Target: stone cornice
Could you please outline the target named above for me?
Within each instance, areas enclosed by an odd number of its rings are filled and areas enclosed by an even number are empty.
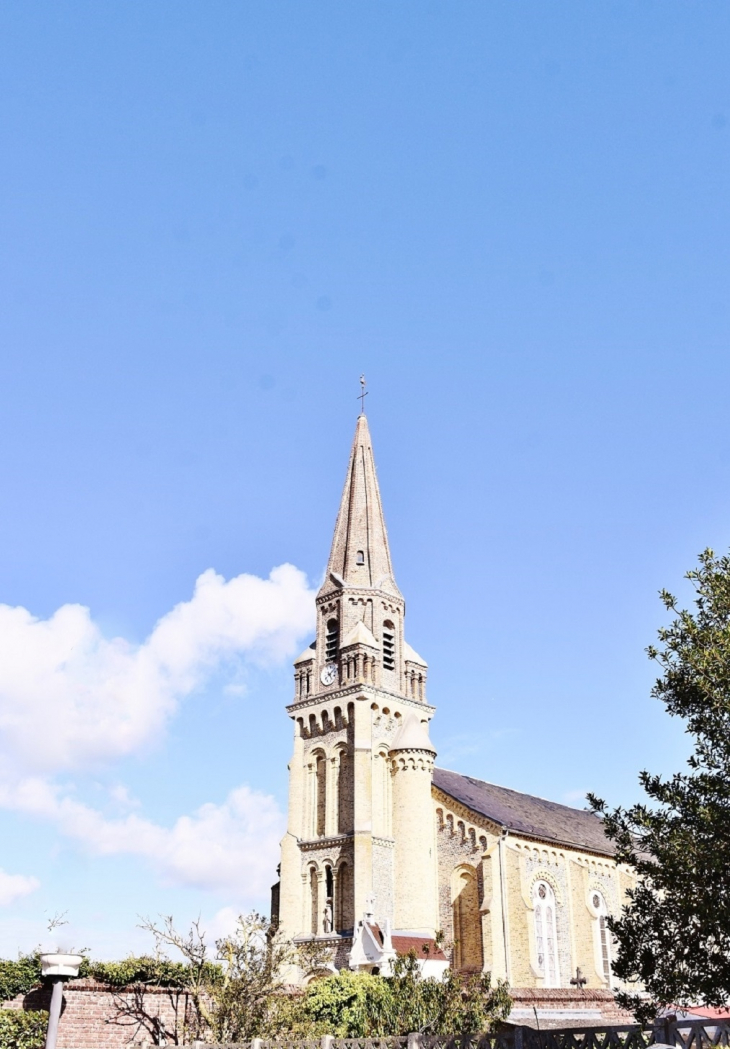
[[[345,844],[353,839],[353,834],[344,834],[305,840],[299,840],[298,844],[302,851],[311,851],[336,847]]]
[[[543,837],[512,829],[497,823],[489,818],[459,803],[448,794],[432,784],[432,794],[433,800],[443,807],[451,810],[455,816],[461,812],[466,814],[465,818],[470,822],[487,830],[485,823],[497,829],[491,833],[500,833],[504,828],[508,833],[507,839],[519,839],[525,842],[538,844],[556,851],[570,853],[573,858],[578,854],[590,857],[599,857],[610,864],[617,866],[611,854],[599,852],[582,845],[558,841],[547,836]]]
[[[372,685],[361,683],[310,696],[303,700],[287,705],[286,709],[292,718],[299,711],[344,699],[360,697],[374,699],[381,696],[394,700],[415,710],[428,712],[432,716],[435,712],[436,708],[423,701],[417,700],[399,693],[389,691]]]
[[[432,784],[432,796],[435,803],[457,817],[481,829],[496,836],[500,835],[502,829],[501,825],[470,809],[455,800]]]
[[[331,583],[331,589],[325,590],[320,590],[314,602],[319,605],[340,596],[349,596],[371,598],[381,598],[397,602],[403,607],[405,603],[403,596],[400,592],[392,592],[384,589],[350,586],[346,583],[342,585]]]

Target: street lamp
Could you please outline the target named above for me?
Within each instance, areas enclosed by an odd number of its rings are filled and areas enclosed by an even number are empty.
[[[45,1045],[45,1049],[55,1049],[63,996],[63,983],[65,979],[77,977],[83,957],[79,955],[59,952],[42,953],[40,957],[43,977],[49,978],[52,985],[52,992],[49,1015],[49,1019]]]

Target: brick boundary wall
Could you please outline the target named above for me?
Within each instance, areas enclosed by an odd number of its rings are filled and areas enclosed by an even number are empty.
[[[58,1035],[58,1049],[126,1049],[135,1044],[161,1045],[160,1034],[169,1044],[174,1044],[174,1031],[181,1026],[184,1010],[191,1008],[189,996],[172,989],[147,987],[115,989],[93,980],[71,980],[64,985],[64,1002]],[[533,1010],[537,1010],[540,1027],[598,1026],[633,1022],[632,1017],[618,1008],[611,992],[603,990],[541,989],[516,989],[511,990],[515,1009],[522,1013],[528,1009],[531,1015],[520,1015],[514,1022],[526,1026],[537,1026]],[[4,1004],[4,1008],[32,1010],[49,1009],[51,990],[43,986]],[[143,1021],[130,1014],[141,1006],[147,1016]],[[579,1016],[585,1011],[585,1020]]]
[[[66,981],[57,1044],[58,1049],[119,1049],[136,1043],[161,1044],[175,1044],[174,1031],[181,1028],[185,1010],[192,1011],[189,994],[168,988],[131,987],[116,989],[94,980],[79,980]],[[40,987],[5,1003],[4,1008],[34,1011],[49,1008],[51,990],[46,987]]]

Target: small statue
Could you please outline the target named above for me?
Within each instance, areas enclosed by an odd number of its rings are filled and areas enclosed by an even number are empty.
[[[324,910],[324,916],[323,927],[324,933],[328,934],[333,931],[333,910],[331,901],[327,901]]]

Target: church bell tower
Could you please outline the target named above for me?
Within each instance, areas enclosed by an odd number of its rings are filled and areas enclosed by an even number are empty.
[[[427,728],[435,709],[426,700],[427,663],[407,644],[404,633],[405,601],[395,581],[366,415],[359,415],[324,582],[316,598],[316,639],[294,663],[295,696],[287,711],[294,724],[294,748],[290,767],[288,827],[281,845],[280,928],[291,939],[318,937],[334,943],[338,968],[346,963],[355,925],[366,911],[393,929],[433,936],[437,926],[436,849],[431,780],[435,752]]]

